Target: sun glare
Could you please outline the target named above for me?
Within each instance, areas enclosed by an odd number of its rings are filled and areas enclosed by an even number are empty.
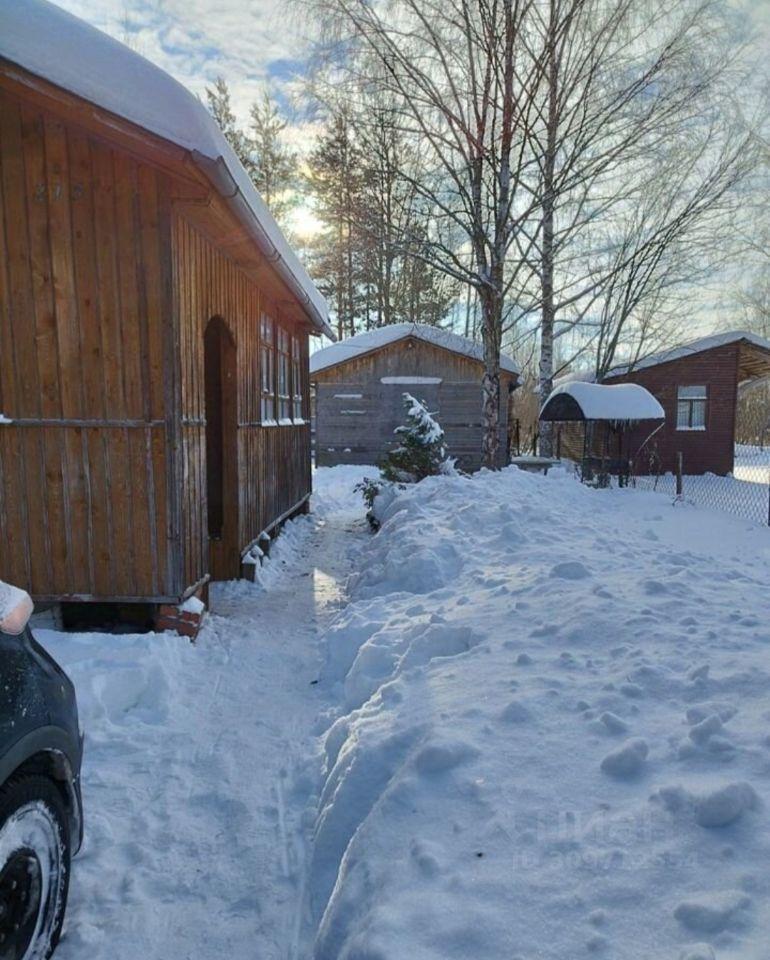
[[[318,235],[322,228],[321,222],[315,215],[312,209],[308,206],[303,204],[295,208],[290,215],[290,224],[292,232],[301,240],[306,241],[311,240]]]

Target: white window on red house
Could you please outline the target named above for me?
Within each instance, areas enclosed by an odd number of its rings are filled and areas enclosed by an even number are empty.
[[[678,389],[677,430],[694,430],[705,431],[707,422],[707,386],[680,386]]]
[[[291,420],[290,366],[291,361],[290,352],[290,335],[280,324],[277,328],[278,390],[278,412],[279,422],[286,422]]]
[[[275,404],[275,343],[274,322],[267,314],[262,314],[260,329],[261,336],[260,349],[261,393],[261,422],[274,422],[276,417]]]
[[[295,421],[301,421],[303,418],[302,403],[302,382],[301,343],[300,338],[296,336],[292,338],[292,380],[293,402],[293,417]]]

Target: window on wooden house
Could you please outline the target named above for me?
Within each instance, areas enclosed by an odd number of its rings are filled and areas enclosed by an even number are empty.
[[[260,331],[261,333],[260,352],[261,386],[261,422],[274,422],[276,417],[275,404],[275,323],[267,314],[262,314]]]
[[[705,431],[707,420],[707,386],[680,386],[678,390],[677,419],[677,430]]]
[[[303,415],[302,376],[301,347],[301,342],[299,337],[295,336],[292,339],[292,381],[293,403],[293,417],[295,421],[302,421]]]
[[[278,393],[278,413],[279,423],[291,422],[290,367],[291,363],[290,344],[291,339],[289,334],[283,327],[277,326]]]

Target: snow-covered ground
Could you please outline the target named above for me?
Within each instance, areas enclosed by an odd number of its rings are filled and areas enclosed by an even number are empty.
[[[564,960],[594,954],[625,960],[677,957],[764,960],[770,940],[770,765],[768,652],[770,531],[717,514],[707,514],[640,491],[592,491],[563,476],[537,477],[511,470],[467,479],[432,479],[401,494],[368,547],[348,605],[329,633],[325,683],[336,684],[343,706],[325,741],[326,760],[309,885],[318,959],[558,958]]]
[[[359,540],[366,539],[359,501],[348,494],[340,501],[320,476],[317,512],[287,525],[262,573],[263,584],[218,584],[210,616],[195,645],[171,633],[123,636],[62,634],[40,629],[37,635],[66,668],[76,684],[86,740],[84,787],[87,832],[83,850],[75,863],[66,933],[56,960],[282,960],[294,956],[304,848],[296,839],[309,785],[301,777],[305,756],[315,750],[315,725],[325,697],[316,681],[321,664],[318,637],[339,609],[343,585]]]
[[[719,476],[712,474],[685,476],[683,480],[683,494],[686,501],[701,507],[723,511],[759,523],[768,524],[770,517],[770,449],[737,444],[735,454],[735,468],[732,476]],[[638,487],[653,489],[674,498],[676,490],[676,479],[672,473],[658,477],[639,477],[636,481]]]
[[[365,471],[340,467],[317,472],[315,514],[289,525],[259,584],[220,587],[213,615],[194,647],[173,636],[117,637],[41,633],[76,681],[89,742],[85,778],[89,838],[76,866],[63,960],[250,958],[292,960],[568,960],[593,955],[622,960],[766,960],[770,933],[770,633],[770,530],[639,490],[592,491],[564,475],[534,476],[510,468],[497,474],[432,478],[396,497],[377,536],[367,533],[354,483]]]
[[[770,447],[765,447],[737,444],[735,450],[735,467],[734,474],[737,479],[752,482],[762,482],[763,478],[770,476]]]

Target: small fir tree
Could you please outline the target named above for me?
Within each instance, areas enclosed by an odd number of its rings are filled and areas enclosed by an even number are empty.
[[[394,431],[401,441],[380,463],[380,479],[366,478],[355,487],[361,492],[367,508],[367,518],[375,531],[380,525],[376,500],[385,492],[387,503],[397,488],[416,483],[429,476],[454,473],[454,461],[447,456],[443,430],[428,410],[425,403],[404,392],[403,399],[407,415],[407,423]]]
[[[444,442],[444,432],[438,423],[429,412],[424,403],[408,393],[404,393],[403,398],[407,416],[407,423],[397,428],[395,432],[401,442],[386,457],[381,465],[381,474],[384,480],[399,483],[416,483],[428,476],[446,473],[452,464],[448,459]]]

